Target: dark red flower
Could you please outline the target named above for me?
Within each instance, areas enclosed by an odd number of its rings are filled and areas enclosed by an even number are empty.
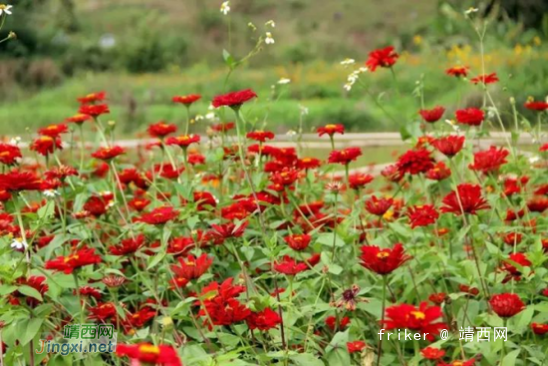
[[[425,177],[432,180],[440,181],[447,178],[451,175],[451,170],[447,167],[443,161],[440,161],[435,164],[433,168],[432,168],[426,172]]]
[[[274,263],[274,270],[279,273],[292,276],[309,269],[308,265],[304,262],[298,262],[294,259],[289,256],[284,256],[282,261]]]
[[[361,173],[357,172],[359,173],[354,173],[349,176],[349,185],[351,189],[355,189],[355,190],[363,188],[364,186],[373,181],[374,177],[372,175],[368,174]]]
[[[503,148],[496,148],[495,146],[491,146],[488,150],[479,151],[474,154],[474,163],[469,165],[469,169],[483,172],[485,174],[498,171],[501,165],[507,163],[506,158],[509,154],[509,151]]]
[[[499,81],[498,77],[496,73],[493,73],[485,75],[480,75],[469,80],[473,83],[477,85],[478,83],[482,83],[486,85],[488,84],[495,83]]]
[[[38,292],[43,297],[50,287],[45,283],[47,277],[41,276],[29,276],[28,278],[20,277],[15,281],[16,285],[21,286],[27,286],[32,288]],[[42,302],[34,297],[24,295],[19,291],[14,291],[10,296],[10,303],[13,305],[19,305],[19,298],[24,298],[26,302],[29,307],[33,308],[37,306]]]
[[[397,166],[400,172],[404,174],[407,173],[414,175],[422,173],[425,173],[429,170],[434,167],[434,160],[431,155],[430,151],[424,148],[420,148],[415,150],[408,150],[407,152],[400,156],[397,162]]]
[[[177,126],[173,124],[169,124],[163,121],[161,121],[154,124],[151,124],[148,128],[148,132],[151,137],[153,137],[162,138],[168,135],[177,131]]]
[[[213,263],[213,258],[208,256],[207,254],[202,254],[199,258],[192,255],[188,255],[186,259],[182,257],[178,257],[179,265],[171,265],[171,269],[174,273],[176,278],[184,278],[188,280],[196,279],[203,275]]]
[[[215,240],[219,244],[223,243],[227,239],[232,238],[236,238],[240,237],[244,234],[246,227],[250,224],[247,220],[238,225],[231,223],[217,225],[215,224],[211,225],[212,229],[208,234],[208,236]]]
[[[125,149],[119,146],[114,146],[110,147],[101,147],[96,151],[91,156],[97,159],[107,161],[116,158],[116,157],[125,153]]]
[[[377,246],[373,246],[365,245],[361,247],[362,253],[360,257],[362,266],[378,274],[383,275],[389,274],[409,260],[411,259],[411,256],[405,254],[403,247],[401,243],[396,243],[393,248],[386,248],[382,249]]]
[[[80,125],[89,120],[93,118],[90,115],[86,114],[76,114],[76,115],[69,117],[64,120],[67,122],[74,123],[78,125]]]
[[[328,160],[329,163],[339,163],[344,165],[348,164],[352,161],[355,161],[358,157],[362,155],[361,148],[355,147],[351,147],[339,151],[335,150],[331,151]]]
[[[421,350],[421,352],[422,356],[426,359],[432,360],[436,360],[441,358],[445,355],[445,351],[434,347],[427,347]]]
[[[188,94],[190,95],[178,96],[174,96],[172,99],[173,102],[182,104],[188,106],[201,99],[201,95],[195,94]]]
[[[317,129],[318,134],[320,137],[326,134],[330,136],[332,136],[337,133],[340,134],[344,134],[345,129],[343,124],[328,124]]]
[[[403,178],[404,174],[399,170],[397,165],[395,164],[390,164],[392,165],[388,165],[381,171],[381,175],[390,181],[395,183],[399,182]]]
[[[42,182],[40,178],[35,173],[26,171],[21,171],[15,170],[5,174],[0,174],[0,191],[12,192],[30,190],[41,190],[42,186]]]
[[[0,143],[0,162],[6,165],[12,165],[16,163],[18,158],[22,158],[22,155],[20,150],[18,146],[13,145],[9,144]]]
[[[459,123],[472,126],[479,126],[484,119],[484,112],[476,108],[469,108],[456,111],[456,118]]]
[[[520,297],[514,293],[505,293],[501,294],[493,295],[489,301],[492,309],[496,314],[503,318],[507,318],[512,317],[520,312],[526,308]]]
[[[110,111],[108,105],[104,104],[95,104],[91,105],[83,105],[80,107],[78,112],[81,114],[89,115],[93,117],[94,118],[96,118],[101,115],[110,113]]]
[[[235,126],[236,126],[234,122],[224,122],[226,123],[221,123],[212,125],[211,129],[214,131],[218,132],[222,132],[225,133],[235,128]]]
[[[442,117],[445,111],[445,108],[441,106],[437,106],[429,110],[420,110],[419,113],[422,117],[425,122],[432,123],[439,121]]]
[[[502,269],[508,272],[508,276],[504,282],[514,279],[519,281],[521,278],[521,271],[516,268],[513,264],[516,264],[522,267],[529,267],[532,263],[528,260],[526,254],[517,252],[519,253],[514,253],[510,254],[508,260],[504,260],[502,264]]]
[[[140,249],[145,243],[145,237],[142,233],[133,238],[129,238],[121,240],[120,244],[111,246],[107,249],[111,252],[110,253],[116,256],[132,255]]]
[[[141,362],[147,364],[163,366],[182,366],[182,364],[176,350],[172,346],[166,345],[161,345],[157,346],[147,343],[142,343],[134,345],[117,344],[116,349],[116,354],[119,358],[125,356],[131,359],[133,364],[139,365]]]
[[[269,308],[265,308],[264,310],[257,312],[251,312],[249,316],[245,319],[250,330],[258,329],[262,331],[266,331],[277,327],[281,323],[282,319],[277,312]]]
[[[529,211],[541,213],[548,209],[548,197],[546,196],[534,195],[534,196],[530,198],[527,202],[527,207]]]
[[[456,215],[460,215],[464,213],[471,214],[476,214],[479,210],[491,208],[487,202],[481,195],[481,187],[478,185],[474,185],[466,183],[457,185],[457,191],[453,191],[443,198],[443,203],[445,206],[441,208],[442,212],[449,213],[453,213]]]
[[[150,212],[142,214],[136,221],[143,222],[152,225],[161,225],[166,223],[177,218],[179,214],[179,211],[174,209],[172,206],[164,206],[156,208]]]
[[[105,100],[107,94],[103,91],[99,92],[96,92],[85,95],[87,96],[82,97],[78,97],[77,100],[82,104],[89,104],[94,103]]]
[[[548,333],[548,324],[541,324],[533,322],[532,324],[531,322],[531,328],[534,333],[538,335],[544,335]]]
[[[383,216],[390,208],[393,205],[394,201],[392,198],[378,198],[373,194],[365,203],[365,207],[368,212],[374,215],[379,216]]]
[[[407,214],[410,220],[411,228],[426,226],[432,224],[436,222],[439,216],[439,214],[433,205],[427,205],[422,205],[414,206],[409,208]]]
[[[223,95],[216,96],[212,102],[213,107],[218,108],[222,106],[227,106],[233,108],[238,108],[244,103],[252,99],[257,97],[256,93],[250,89],[228,93]]]
[[[386,68],[392,67],[396,62],[399,56],[394,50],[394,46],[389,46],[382,49],[378,49],[370,52],[369,57],[365,64],[369,68],[371,72],[375,71],[377,67],[381,67]]]
[[[267,131],[257,130],[247,133],[246,137],[249,139],[261,142],[265,142],[266,140],[270,140],[274,138],[275,136],[273,132]]]
[[[342,331],[350,324],[350,320],[351,319],[346,316],[342,317],[339,321],[336,316],[329,316],[325,318],[325,323],[331,331],[335,332],[336,331]]]
[[[95,217],[99,217],[107,212],[108,206],[111,201],[107,200],[100,196],[92,196],[84,203],[83,209]]]
[[[446,70],[446,73],[451,76],[460,77],[466,77],[469,67],[465,66],[455,66]]]
[[[530,110],[541,112],[547,110],[548,110],[548,102],[542,101],[536,101],[532,100],[525,103],[524,104],[525,108],[529,109]]]
[[[442,322],[436,322],[437,319],[444,317],[440,306],[429,306],[427,302],[421,302],[418,308],[409,304],[404,304],[391,306],[386,309],[386,317],[388,318],[385,322],[386,330],[399,329],[404,328],[421,333],[430,341],[435,340],[434,336],[439,334],[442,329],[447,329],[447,325]]]
[[[166,140],[167,145],[176,145],[182,148],[186,148],[193,143],[199,143],[200,139],[200,135],[196,135],[192,134],[194,135],[183,135],[174,137],[170,137]]]
[[[360,352],[366,347],[366,343],[363,341],[355,341],[351,342],[347,342],[347,351],[350,353]]]
[[[300,169],[314,169],[320,167],[322,163],[320,159],[309,157],[304,157],[306,158],[299,159],[297,162],[297,168]]]
[[[442,292],[440,293],[434,293],[430,295],[428,299],[432,302],[437,305],[440,305],[444,303],[448,298],[447,294]]]
[[[46,156],[52,153],[56,150],[63,150],[61,139],[57,137],[58,138],[53,138],[49,136],[40,136],[34,140],[30,146],[30,149],[44,156]]]
[[[67,256],[60,256],[55,259],[50,260],[45,262],[45,269],[51,269],[57,271],[62,271],[66,274],[71,274],[75,270],[87,265],[91,265],[100,263],[102,261],[100,256],[95,254],[95,250],[92,248],[83,248]]]
[[[446,156],[451,157],[455,156],[459,152],[460,152],[463,147],[465,139],[465,136],[451,135],[446,136],[438,138],[429,143],[436,148],[440,152]]]
[[[311,236],[307,234],[293,234],[285,237],[284,240],[292,249],[298,251],[302,251],[306,249],[309,245],[311,241]]]

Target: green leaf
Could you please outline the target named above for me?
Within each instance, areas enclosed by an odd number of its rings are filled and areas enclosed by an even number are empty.
[[[325,365],[320,359],[309,353],[302,353],[304,354],[299,354],[295,355],[290,358],[294,363],[295,365],[300,366],[325,366]]]
[[[222,54],[226,65],[230,68],[232,69],[235,66],[236,62],[236,61],[232,55],[225,49],[224,48]]]
[[[512,366],[516,365],[516,360],[520,352],[520,349],[518,349],[511,352],[505,356],[501,363],[501,366]]]
[[[38,217],[41,220],[53,216],[55,206],[53,201],[47,201],[46,205],[43,206],[37,211]]]
[[[29,343],[36,335],[40,329],[44,319],[40,318],[33,318],[31,319],[19,324],[18,328],[20,328],[24,335],[19,339],[21,345],[23,346]]]
[[[0,296],[4,296],[9,294],[17,290],[17,286],[11,285],[2,284],[1,286],[0,284]]]
[[[29,286],[25,285],[18,287],[18,291],[22,294],[27,296],[32,297],[40,301],[44,301],[43,300],[42,296],[39,291]]]
[[[147,267],[147,270],[149,270],[156,266],[157,264],[161,262],[166,255],[166,253],[167,252],[163,251],[152,257],[152,259]]]

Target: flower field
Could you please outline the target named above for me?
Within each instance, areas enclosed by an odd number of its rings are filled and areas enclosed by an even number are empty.
[[[265,117],[263,126],[249,121],[247,112],[262,95],[250,88],[207,94],[180,94],[168,101],[183,122],[160,121],[148,124],[145,141],[136,148],[122,147],[116,137],[116,123],[109,120],[111,95],[101,91],[73,97],[74,114],[55,124],[40,127],[26,142],[14,137],[0,144],[0,365],[131,365],[196,366],[251,365],[339,366],[356,365],[518,366],[548,365],[548,176],[547,101],[528,97],[527,88],[510,99],[511,115],[502,115],[491,93],[506,77],[480,66],[456,65],[431,70],[450,81],[457,80],[482,96],[474,105],[458,99],[444,106],[424,104],[424,89],[417,88],[421,102],[413,121],[401,128],[403,150],[378,174],[369,174],[356,162],[367,152],[358,147],[336,147],[346,127],[336,121],[316,127],[317,135],[330,146],[326,159],[304,153],[299,143],[303,128],[293,131],[294,146],[280,147]],[[392,98],[401,97],[398,80],[400,52],[393,46],[372,50],[365,61],[343,60],[349,71],[344,88],[355,93],[365,92],[362,83],[372,73],[392,74]],[[82,353],[70,332],[86,325],[113,325],[118,344],[111,351]],[[209,102],[218,120],[208,125],[206,134],[198,134],[192,121],[197,103]],[[68,353],[39,351],[45,342],[64,340],[76,346]],[[229,79],[243,61],[224,51]],[[483,45],[482,23],[471,8],[465,15],[478,30],[480,49]],[[504,145],[484,147],[492,131],[504,132]],[[276,41],[269,31],[248,55]],[[523,136],[532,139],[532,148],[525,152],[518,143]],[[231,9],[228,1],[220,9],[225,16]]]

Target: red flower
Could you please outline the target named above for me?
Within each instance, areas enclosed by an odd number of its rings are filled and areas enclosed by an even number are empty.
[[[89,318],[93,320],[105,321],[109,319],[116,318],[117,314],[115,304],[111,302],[104,303],[99,303],[94,307],[89,307],[88,309],[90,313]]]
[[[409,218],[411,224],[411,228],[426,226],[435,223],[439,217],[438,213],[433,205],[422,205],[418,206],[414,206],[409,208],[407,214]]]
[[[436,122],[441,119],[445,111],[445,108],[441,106],[437,106],[432,109],[428,110],[420,110],[419,113],[421,115],[425,122],[432,123]]]
[[[298,171],[295,170],[291,168],[284,168],[281,172],[277,172],[272,175],[271,174],[270,180],[275,184],[276,184],[284,186],[289,186],[293,184],[298,178]]]
[[[484,119],[484,112],[476,108],[466,108],[468,109],[456,110],[456,118],[459,123],[472,126],[479,126]]]
[[[23,172],[15,170],[5,174],[0,174],[0,191],[5,191],[9,192],[29,190],[41,190],[42,186],[42,181],[35,173],[31,172]]]
[[[250,223],[246,221],[239,224],[241,225],[236,226],[236,224],[232,223],[217,225],[215,224],[211,225],[212,229],[208,234],[215,241],[220,244],[224,242],[227,239],[232,238],[236,238],[241,237],[244,233],[246,228]]]
[[[411,256],[405,254],[401,243],[396,243],[392,249],[386,248],[382,249],[377,246],[371,246],[365,245],[361,247],[362,254],[360,258],[362,266],[378,274],[383,275],[389,274],[409,260],[411,259]]]
[[[254,141],[264,142],[268,140],[274,139],[275,135],[271,132],[270,131],[266,131],[256,130],[258,131],[254,131],[247,133],[246,137],[249,139],[256,140]]]
[[[465,138],[464,136],[452,135],[442,137],[434,140],[429,143],[436,148],[441,153],[448,157],[452,157],[462,150],[464,144]]]
[[[397,166],[400,172],[404,174],[407,173],[414,175],[422,173],[425,173],[429,170],[434,167],[434,160],[431,156],[431,152],[424,148],[420,148],[415,150],[410,150],[400,156],[397,162]]]
[[[349,164],[351,161],[355,161],[358,157],[362,155],[361,149],[357,147],[351,147],[339,151],[335,150],[331,151],[328,160],[329,163],[339,163],[344,165]]]
[[[68,129],[66,124],[59,124],[55,125],[50,125],[44,128],[40,128],[38,131],[39,134],[44,136],[48,136],[52,138],[56,138],[60,135],[68,132]]]
[[[106,97],[106,93],[103,91],[99,92],[91,93],[83,97],[78,97],[77,100],[82,104],[88,104],[95,103],[101,101],[103,101]]]
[[[49,288],[45,282],[47,277],[41,276],[31,276],[27,278],[21,277],[16,280],[16,284],[19,286],[26,286],[30,287],[34,289],[43,296],[47,292]],[[18,297],[23,297],[29,307],[33,308],[39,305],[41,301],[33,297],[28,296],[24,295],[18,291],[14,291],[10,296],[11,298],[10,303],[13,305],[19,305]]]
[[[486,85],[488,84],[495,83],[499,81],[498,77],[496,73],[492,73],[487,75],[482,75],[475,77],[470,80],[472,83],[477,85],[480,82]]]
[[[509,151],[501,147],[497,149],[495,146],[491,146],[488,150],[479,151],[474,154],[474,163],[469,165],[469,169],[483,172],[485,174],[498,171],[501,165],[507,163],[506,158],[509,154]]]
[[[321,162],[319,159],[310,157],[304,157],[306,158],[299,159],[297,162],[297,168],[300,169],[313,169],[317,168],[321,166]]]
[[[392,205],[394,201],[392,198],[382,198],[378,199],[374,194],[365,203],[365,207],[368,212],[374,215],[378,216],[382,216],[389,210]]]
[[[164,163],[160,164],[155,164],[153,169],[154,173],[159,174],[161,178],[170,179],[177,179],[184,170],[184,167],[176,168],[170,163]],[[153,178],[153,172],[147,172],[147,176],[152,182]]]
[[[371,72],[375,71],[377,67],[381,67],[388,68],[393,66],[396,62],[399,56],[394,50],[394,46],[389,46],[382,49],[378,49],[370,52],[369,57],[365,64],[369,68]]]
[[[90,115],[86,114],[76,114],[76,115],[66,118],[65,121],[79,125],[80,125],[86,121],[87,121],[93,118]]]
[[[366,346],[366,343],[362,341],[355,341],[351,342],[347,342],[347,349],[349,353],[361,352]]]
[[[167,145],[176,145],[182,148],[187,148],[190,144],[195,143],[199,143],[200,139],[200,135],[180,135],[182,136],[171,137],[166,140]]]
[[[502,264],[502,269],[508,272],[508,276],[504,282],[514,279],[518,281],[521,279],[521,271],[517,269],[514,265],[514,263],[522,267],[529,267],[532,263],[529,261],[524,253],[514,253],[510,254],[508,260],[504,260]]]
[[[274,270],[279,273],[292,276],[304,271],[308,269],[308,265],[304,262],[298,262],[294,259],[289,256],[284,256],[282,262],[274,262]]]
[[[475,214],[480,210],[491,208],[487,202],[481,195],[481,187],[478,185],[474,185],[466,183],[457,185],[457,190],[452,192],[445,196],[442,202],[445,206],[441,208],[442,212],[448,213],[450,212],[456,215],[460,215],[464,213]]]
[[[532,331],[536,334],[539,335],[544,335],[548,333],[548,324],[546,324],[532,323],[531,326]]]
[[[349,176],[349,185],[351,189],[355,189],[356,190],[362,188],[369,183],[373,181],[374,177],[373,176],[369,174],[358,173],[354,173]]]
[[[432,302],[437,305],[440,305],[448,299],[447,294],[442,292],[443,293],[435,293],[430,295],[428,299]]]
[[[390,181],[396,183],[400,181],[403,178],[404,174],[400,171],[399,170],[396,164],[392,164],[387,166],[381,171],[381,175]]]
[[[536,195],[527,201],[527,207],[529,211],[533,212],[537,212],[541,213],[548,209],[548,197],[544,196]]]
[[[421,352],[422,356],[426,359],[432,360],[436,360],[441,358],[445,355],[445,351],[434,347],[427,347],[421,350]]]
[[[532,100],[525,103],[524,104],[525,108],[529,109],[530,110],[542,112],[548,109],[548,102],[540,101],[536,101]]]
[[[517,314],[526,308],[525,304],[522,301],[518,295],[513,293],[505,293],[501,294],[493,295],[489,301],[490,306],[496,314],[503,318],[508,318],[513,316]]]
[[[391,306],[386,309],[386,316],[389,320],[385,320],[385,325],[387,330],[404,328],[421,333],[430,341],[434,340],[436,334],[437,336],[442,329],[447,329],[446,323],[440,322],[434,322],[443,316],[441,307],[437,306],[428,306],[428,302],[422,302],[418,308],[409,304],[404,304]]]
[[[331,331],[341,331],[345,329],[350,323],[350,319],[346,316],[339,320],[337,325],[337,318],[334,316],[328,316],[325,320],[325,322],[328,327]]]
[[[470,68],[466,66],[455,66],[446,70],[446,73],[451,76],[460,77],[462,76],[465,77],[467,76],[467,70]]]
[[[148,364],[164,366],[182,366],[182,363],[176,351],[172,346],[162,345],[157,346],[147,343],[142,343],[135,345],[118,344],[116,348],[116,355],[120,357],[128,356],[132,360],[132,364],[138,365],[141,362]],[[137,360],[137,363],[133,362]]]
[[[46,156],[54,152],[56,149],[61,150],[63,149],[60,138],[53,138],[49,136],[40,136],[31,143],[30,149],[37,152],[42,155]]]
[[[6,165],[11,165],[17,162],[17,159],[22,158],[22,155],[20,150],[17,146],[9,144],[0,143],[0,162]]]
[[[62,271],[66,274],[71,274],[75,270],[87,265],[97,264],[102,261],[100,256],[95,254],[95,250],[92,248],[83,248],[67,256],[60,256],[55,259],[50,260],[45,263],[45,269],[51,269],[57,271]]]
[[[227,106],[233,108],[238,108],[244,103],[256,97],[257,97],[256,93],[250,89],[228,93],[223,95],[216,96],[212,102],[213,107],[218,108],[222,106]]]
[[[217,202],[214,196],[209,192],[201,191],[203,192],[197,191],[196,190],[193,194],[193,200],[197,205],[197,209],[200,211],[206,210],[210,208],[213,208],[217,206]]]
[[[175,265],[171,265],[171,269],[174,273],[176,278],[184,278],[188,280],[196,279],[203,275],[206,272],[213,262],[213,258],[209,257],[207,254],[203,254],[197,258],[192,255],[188,255],[186,259],[180,257],[178,258],[179,266]]]
[[[102,197],[98,196],[91,196],[86,202],[83,207],[84,210],[95,217],[98,217],[106,213],[108,208],[109,201],[106,200]]]
[[[173,124],[168,124],[163,121],[161,121],[156,123],[149,126],[148,128],[148,132],[151,137],[155,137],[162,138],[168,135],[177,131],[177,126]]]
[[[439,366],[474,366],[475,364],[475,360],[474,358],[466,361],[454,361],[448,364],[443,362],[440,362],[436,365]]]
[[[235,128],[235,123],[233,122],[225,122],[227,123],[222,123],[216,124],[211,127],[212,130],[218,132],[227,132]]]
[[[434,167],[429,170],[428,171],[425,175],[426,178],[433,180],[440,181],[447,178],[451,175],[451,171],[442,160],[434,165]]]
[[[183,104],[186,106],[189,106],[195,102],[201,99],[201,95],[195,94],[188,94],[190,95],[178,96],[174,96],[172,99],[173,102]]]
[[[282,320],[278,313],[269,308],[266,308],[262,311],[256,312],[252,312],[246,319],[247,324],[250,330],[258,329],[264,331],[275,328],[280,324]]]
[[[317,130],[318,134],[320,137],[326,134],[330,136],[332,136],[337,133],[340,134],[344,134],[344,129],[345,131],[344,125],[340,124],[328,124],[328,125],[321,127],[320,126]]]
[[[519,244],[522,240],[523,236],[521,233],[512,232],[507,234],[506,234],[503,239],[506,244],[511,246]]]
[[[111,246],[107,249],[111,252],[110,253],[116,256],[121,256],[134,254],[138,250],[143,246],[145,242],[145,238],[143,234],[140,234],[135,237],[122,240],[120,244]]]
[[[101,300],[102,296],[101,292],[97,289],[89,286],[84,286],[79,288],[79,292],[81,296],[87,296],[95,298],[97,301]],[[74,290],[73,293],[76,294],[76,290]]]
[[[108,105],[104,104],[98,104],[94,105],[82,105],[79,110],[79,113],[92,116],[94,118],[96,118],[101,115],[110,113],[110,111]]]
[[[142,214],[136,221],[146,223],[152,225],[161,225],[167,223],[168,221],[176,219],[179,215],[179,211],[175,210],[172,206],[164,206],[162,207],[156,208],[150,212]]]
[[[293,234],[285,237],[284,240],[289,246],[291,248],[296,251],[302,251],[306,249],[309,245],[311,241],[311,236],[307,234]]]
[[[111,147],[100,147],[96,152],[92,153],[92,157],[102,160],[107,161],[113,159],[118,156],[125,153],[125,149],[119,146],[115,146]]]

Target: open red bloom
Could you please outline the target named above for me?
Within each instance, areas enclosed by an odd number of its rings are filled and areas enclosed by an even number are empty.
[[[0,163],[7,165],[12,165],[16,163],[18,158],[22,158],[22,155],[20,150],[18,146],[13,145],[9,144],[0,143]]]
[[[163,366],[182,366],[182,363],[176,351],[172,346],[162,345],[157,346],[147,343],[141,343],[136,345],[132,345],[118,344],[116,348],[116,355],[120,357],[128,356],[132,360],[132,365],[137,363],[133,362],[133,361],[142,362],[148,364]]]
[[[311,241],[311,236],[307,234],[293,234],[285,237],[284,240],[292,249],[298,251],[302,251],[306,249],[309,245]]]
[[[167,223],[168,221],[176,219],[179,215],[179,211],[175,210],[172,206],[165,206],[156,208],[150,212],[142,214],[136,221],[146,223],[152,225],[161,225]]]
[[[22,277],[18,278],[15,283],[19,286],[26,286],[30,287],[34,289],[43,296],[48,290],[49,286],[45,282],[47,277],[41,276],[29,276],[28,278]],[[34,297],[24,295],[19,291],[15,291],[11,293],[9,302],[13,305],[19,305],[19,298],[24,298],[26,302],[29,307],[33,308],[37,306],[42,302]]]
[[[235,123],[233,122],[224,122],[226,123],[221,123],[212,125],[211,128],[214,131],[218,132],[222,132],[224,133],[229,131],[235,128]]]
[[[78,97],[77,100],[82,104],[89,104],[94,103],[105,100],[107,94],[103,91],[99,92],[96,92],[85,95],[87,96],[82,97]]]
[[[257,131],[248,132],[246,135],[247,138],[250,139],[261,142],[266,142],[264,141],[269,140],[274,139],[275,135],[269,131],[255,130]]]
[[[281,323],[282,319],[277,312],[269,308],[265,308],[264,310],[257,312],[252,312],[246,319],[247,324],[250,330],[258,329],[262,331],[266,331],[270,329],[276,328]]]
[[[434,167],[434,160],[431,155],[430,151],[424,148],[421,148],[413,150],[408,150],[407,152],[400,156],[397,162],[397,166],[400,172],[404,174],[407,173],[414,175],[422,173],[425,173],[429,170]]]
[[[355,341],[351,342],[347,342],[347,351],[350,353],[360,352],[366,347],[366,343],[363,341]]]
[[[464,361],[457,360],[450,363],[446,363],[442,362],[439,363],[435,366],[474,366],[476,361],[473,357],[472,359]]]
[[[333,316],[329,316],[325,318],[325,323],[331,331],[335,332],[336,331],[342,331],[349,325],[351,321],[349,320],[351,319],[346,316],[342,317],[339,321],[337,321],[337,317]]]
[[[108,105],[104,104],[94,104],[90,105],[82,105],[79,109],[79,113],[92,116],[94,118],[96,118],[101,115],[110,113],[110,111]]]
[[[544,335],[548,333],[548,324],[541,324],[533,322],[532,324],[531,322],[531,328],[534,333],[538,335]]]
[[[208,256],[207,254],[203,254],[197,258],[192,255],[188,255],[186,259],[182,257],[178,257],[179,266],[175,265],[171,265],[171,269],[174,273],[176,278],[184,278],[188,280],[196,279],[203,275],[211,265],[213,262],[213,258]]]
[[[100,196],[92,196],[84,203],[83,209],[88,212],[95,217],[98,217],[106,213],[110,202],[110,200]]]
[[[173,124],[169,124],[163,121],[161,121],[154,124],[151,124],[148,128],[148,132],[151,137],[155,137],[162,138],[168,135],[177,131],[177,126]]]
[[[21,171],[15,170],[5,174],[0,174],[0,191],[13,192],[17,191],[34,190],[41,190],[42,186],[42,182],[40,178],[33,172]]]
[[[390,208],[395,201],[391,198],[378,198],[373,194],[365,203],[365,207],[368,212],[374,215],[379,216],[383,216]]]
[[[466,77],[469,67],[465,66],[455,66],[446,70],[446,73],[451,76],[458,77]]]
[[[432,123],[436,122],[441,119],[445,111],[445,108],[441,106],[437,106],[429,110],[420,110],[419,113],[421,115],[425,122]]]
[[[52,138],[56,138],[60,135],[68,132],[68,129],[66,124],[59,124],[55,125],[50,125],[44,128],[40,128],[38,131],[39,134],[43,136],[48,136]]]
[[[508,260],[504,260],[502,264],[502,269],[508,272],[507,278],[505,278],[504,282],[514,279],[518,281],[521,279],[521,271],[517,269],[514,265],[514,263],[522,267],[529,267],[532,263],[528,260],[526,255],[523,253],[513,253],[509,255]]]
[[[233,223],[219,224],[221,225],[211,224],[212,230],[208,232],[208,236],[214,240],[216,244],[222,244],[226,239],[233,238],[241,237],[244,233],[246,228],[249,224],[248,220],[241,223],[241,224],[237,225]]]
[[[411,256],[405,254],[403,247],[401,243],[396,243],[392,249],[388,248],[381,249],[377,246],[371,246],[365,245],[361,247],[362,253],[360,257],[362,266],[378,274],[383,275],[389,274],[406,262],[411,259]]]
[[[403,178],[404,174],[400,171],[399,170],[396,164],[392,164],[387,166],[381,171],[381,175],[391,182],[398,182]]]
[[[534,196],[530,198],[527,202],[527,207],[529,211],[533,212],[537,212],[541,213],[548,209],[548,197],[539,195],[534,195]]]
[[[66,274],[71,274],[75,270],[87,265],[91,265],[100,263],[102,261],[100,256],[95,254],[95,250],[92,248],[83,248],[67,256],[60,256],[55,259],[50,260],[45,263],[45,269],[51,269],[57,271],[62,271]]]
[[[80,125],[86,121],[87,121],[93,118],[90,115],[86,114],[80,114],[82,113],[69,117],[64,120],[67,122],[74,123],[78,125]]]
[[[432,360],[436,360],[441,358],[445,355],[445,351],[434,347],[427,347],[421,350],[421,352],[422,356],[426,359]]]
[[[344,165],[348,164],[352,161],[355,161],[358,157],[362,155],[362,150],[358,147],[351,147],[339,151],[335,150],[331,151],[328,160],[329,163],[339,163]]]
[[[425,177],[432,180],[440,181],[447,178],[451,175],[451,170],[447,167],[443,161],[440,161],[435,164],[433,168],[432,168],[426,172]]]
[[[466,183],[457,185],[457,191],[453,191],[443,198],[443,203],[445,206],[441,208],[442,212],[448,213],[450,212],[456,215],[460,215],[464,213],[471,214],[476,214],[479,210],[491,208],[487,202],[481,195],[481,187],[478,185],[474,185]]]
[[[433,205],[417,205],[409,208],[407,214],[410,220],[411,228],[426,226],[432,224],[436,222],[439,216],[439,214]]]
[[[56,150],[61,150],[63,149],[60,137],[53,138],[49,136],[40,136],[34,140],[30,146],[31,150],[35,151],[44,156],[46,156],[52,153]]]
[[[484,112],[476,108],[469,108],[456,111],[456,118],[459,123],[472,126],[479,126],[484,119]]]
[[[503,318],[508,318],[513,316],[517,314],[526,308],[526,306],[518,295],[514,293],[504,293],[502,294],[493,295],[489,301],[490,306],[496,314]]]
[[[100,147],[96,152],[92,153],[92,157],[102,160],[107,161],[116,158],[116,157],[125,153],[125,149],[119,146],[114,146],[110,147]]]
[[[250,89],[228,93],[223,95],[216,96],[212,102],[213,107],[218,108],[222,106],[227,106],[233,108],[238,108],[244,103],[252,99],[257,97],[256,93]]]
[[[399,56],[394,50],[394,46],[389,46],[382,49],[378,49],[373,51],[369,53],[369,57],[365,64],[369,68],[371,72],[375,71],[377,67],[381,67],[386,68],[392,67],[396,62]]]
[[[548,110],[548,102],[542,101],[536,101],[532,100],[525,103],[524,104],[525,108],[529,109],[530,110],[541,112],[547,110]]]
[[[340,134],[344,134],[344,129],[345,131],[344,125],[340,124],[329,124],[324,126],[317,129],[318,134],[320,137],[326,134],[330,136],[332,136],[337,133]]]
[[[173,137],[168,138],[166,142],[169,145],[176,145],[182,148],[187,148],[190,144],[195,143],[199,143],[200,139],[200,137],[201,136],[192,134],[193,135],[184,135]]]
[[[507,163],[506,158],[509,154],[509,151],[503,148],[496,148],[495,146],[491,146],[488,150],[479,151],[474,154],[474,163],[469,165],[469,169],[483,172],[485,174],[498,171],[501,165]]]
[[[354,173],[349,176],[349,187],[356,190],[362,188],[369,183],[373,181],[374,177],[372,175],[368,174],[361,173],[357,172],[359,173]]]
[[[490,73],[492,74],[484,75],[480,75],[469,80],[473,83],[477,85],[479,83],[488,84],[495,83],[499,81],[498,77],[496,73]]]
[[[436,148],[440,152],[446,156],[451,157],[455,156],[459,152],[460,152],[463,147],[465,139],[465,136],[451,135],[446,136],[438,138],[429,143]]]
[[[306,158],[299,159],[297,162],[297,168],[300,169],[314,169],[320,167],[322,163],[320,159],[309,157],[304,157]]]
[[[201,95],[195,94],[188,94],[190,95],[178,96],[174,96],[172,99],[173,102],[182,104],[188,106],[201,99]]]
[[[116,256],[132,255],[140,249],[145,243],[145,238],[143,234],[140,234],[133,238],[129,238],[122,240],[120,244],[111,246],[107,249],[111,252],[110,253]]]
[[[308,269],[308,265],[304,262],[298,262],[294,259],[289,256],[284,256],[282,262],[274,262],[274,270],[279,273],[287,275],[295,275]]]
[[[443,314],[440,306],[429,306],[427,302],[422,302],[418,308],[409,304],[404,304],[391,306],[386,309],[386,317],[388,318],[384,323],[387,330],[404,328],[421,333],[430,341],[435,340],[434,336],[439,334],[442,329],[447,329],[447,326],[444,322],[435,322],[444,315]]]

